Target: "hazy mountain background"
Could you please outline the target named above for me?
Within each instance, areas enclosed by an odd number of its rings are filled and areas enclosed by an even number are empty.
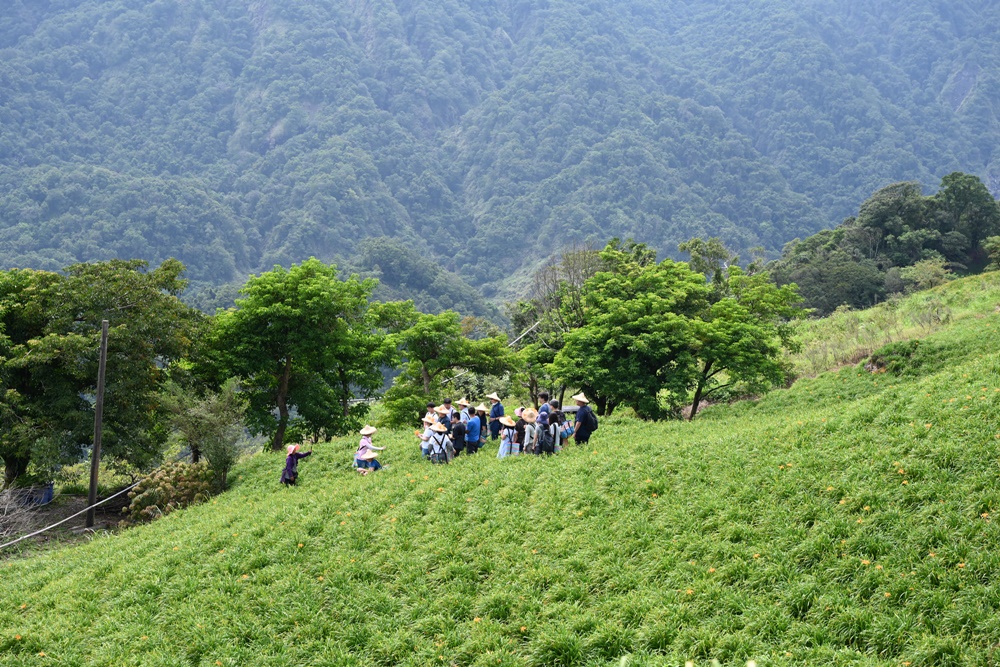
[[[517,293],[535,267],[563,246],[629,236],[675,255],[677,243],[695,235],[716,235],[740,250],[760,245],[775,254],[785,242],[839,223],[876,189],[894,181],[918,180],[931,192],[944,174],[958,170],[981,176],[994,193],[1000,192],[1000,5],[989,1],[719,0],[508,0],[8,0],[0,22],[0,265],[57,269],[73,262],[118,257],[181,258],[206,307],[232,296],[226,286],[249,273],[313,256],[382,277],[384,295],[413,295],[424,308],[489,314],[485,299]]]

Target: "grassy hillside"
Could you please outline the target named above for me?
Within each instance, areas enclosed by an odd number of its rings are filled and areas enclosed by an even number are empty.
[[[896,376],[846,368],[799,382],[760,401],[711,408],[695,423],[646,424],[624,417],[605,420],[589,448],[573,447],[557,457],[497,461],[489,452],[439,468],[421,462],[411,435],[387,435],[389,469],[361,479],[349,469],[350,439],[324,444],[301,465],[300,488],[279,488],[280,458],[260,455],[239,469],[234,490],[206,505],[175,513],[149,526],[39,556],[0,562],[0,663],[7,665],[681,665],[686,660],[732,664],[993,665],[1000,628],[999,480],[1000,436],[1000,318],[985,302],[979,314],[955,321],[922,341]]]

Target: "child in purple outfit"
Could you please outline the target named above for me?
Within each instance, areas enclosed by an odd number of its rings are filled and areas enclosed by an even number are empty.
[[[297,476],[297,467],[298,461],[311,455],[312,451],[304,453],[299,453],[300,445],[296,444],[287,446],[287,450],[286,465],[282,473],[280,480],[282,484],[288,486],[296,484]]]

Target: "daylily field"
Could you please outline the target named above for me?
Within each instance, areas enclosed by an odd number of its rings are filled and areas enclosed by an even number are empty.
[[[1000,291],[986,275],[944,289],[946,297],[967,304],[960,317],[925,338],[893,372],[873,373],[852,365],[805,380],[761,399],[707,409],[695,422],[645,423],[626,416],[604,418],[589,447],[571,446],[557,457],[496,460],[491,450],[436,468],[422,461],[411,433],[378,433],[388,469],[362,478],[349,468],[354,438],[323,444],[300,465],[300,487],[280,488],[281,457],[257,455],[235,472],[233,489],[207,504],[83,545],[0,560],[0,665],[204,666],[271,665],[678,665],[746,665],[1000,665],[1000,403]]]

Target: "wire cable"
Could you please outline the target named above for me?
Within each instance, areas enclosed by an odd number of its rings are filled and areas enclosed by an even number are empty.
[[[7,543],[0,545],[0,550],[7,548],[27,539],[43,533],[85,513],[91,509],[109,501],[110,500],[127,492],[139,484],[142,480],[139,481],[126,488],[70,516],[65,518],[60,521],[42,529],[20,537]]]

